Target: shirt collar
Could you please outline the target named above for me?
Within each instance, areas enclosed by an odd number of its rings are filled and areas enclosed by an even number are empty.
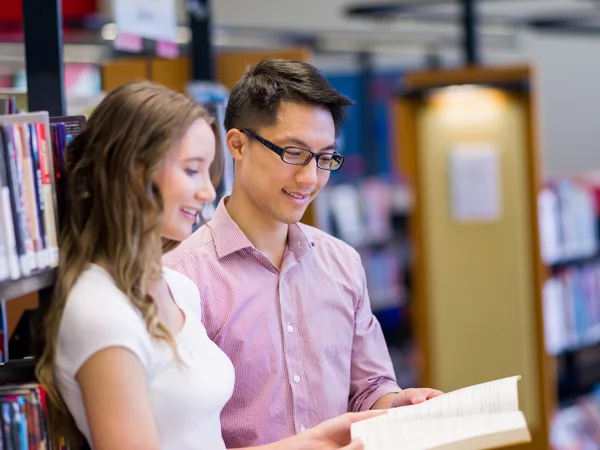
[[[231,217],[228,212],[225,205],[229,197],[224,197],[220,201],[208,225],[209,225],[214,241],[217,255],[219,259],[247,248],[254,248],[253,244],[242,231]],[[295,254],[297,260],[299,260],[309,252],[313,245],[309,237],[303,228],[298,224],[293,224],[289,226],[288,235],[288,249]]]
[[[218,258],[222,258],[246,248],[253,247],[252,243],[241,230],[229,214],[226,208],[225,204],[229,197],[223,197],[220,201],[208,225],[209,225],[215,244],[216,251]]]

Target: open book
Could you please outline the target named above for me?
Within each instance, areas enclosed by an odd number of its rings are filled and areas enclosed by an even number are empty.
[[[521,376],[515,376],[465,388],[439,396],[421,404],[391,409],[387,414],[352,424],[352,436],[362,438],[365,450],[478,450],[495,448],[529,442],[531,438],[524,415],[519,409],[517,383]]]

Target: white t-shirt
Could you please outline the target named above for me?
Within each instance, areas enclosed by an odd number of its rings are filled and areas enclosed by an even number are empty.
[[[76,282],[67,300],[59,331],[55,372],[57,386],[80,430],[91,444],[90,432],[82,397],[75,375],[84,363],[97,352],[108,347],[125,347],[139,358],[146,370],[146,383],[155,421],[163,450],[213,450],[226,449],[221,434],[220,411],[231,396],[234,384],[234,370],[230,360],[208,337],[201,320],[199,291],[192,281],[177,272],[164,268],[163,275],[178,306],[186,316],[184,326],[175,338],[183,364],[178,363],[168,344],[151,337],[139,312],[116,286],[110,274],[99,266],[91,264]]]

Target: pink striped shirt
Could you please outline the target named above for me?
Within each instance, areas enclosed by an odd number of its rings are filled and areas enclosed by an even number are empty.
[[[392,365],[380,326],[371,310],[364,273],[358,253],[345,243],[315,228],[301,224],[289,226],[288,243],[280,270],[261,252],[256,249],[231,218],[222,200],[211,221],[164,258],[164,264],[186,275],[196,283],[201,293],[203,320],[209,336],[232,359],[236,372],[234,394],[221,413],[223,436],[228,448],[266,444],[295,434],[345,412],[367,410],[383,395],[401,390],[396,383]]]

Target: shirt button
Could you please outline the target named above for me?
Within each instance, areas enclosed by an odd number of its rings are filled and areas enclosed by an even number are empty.
[[[299,375],[297,373],[293,378],[294,382],[299,383],[301,379]]]
[[[290,324],[288,324],[287,326],[287,330],[290,334],[291,333],[294,331],[294,327]]]
[[[303,425],[301,425],[300,430],[302,432],[306,431],[306,427]]]

